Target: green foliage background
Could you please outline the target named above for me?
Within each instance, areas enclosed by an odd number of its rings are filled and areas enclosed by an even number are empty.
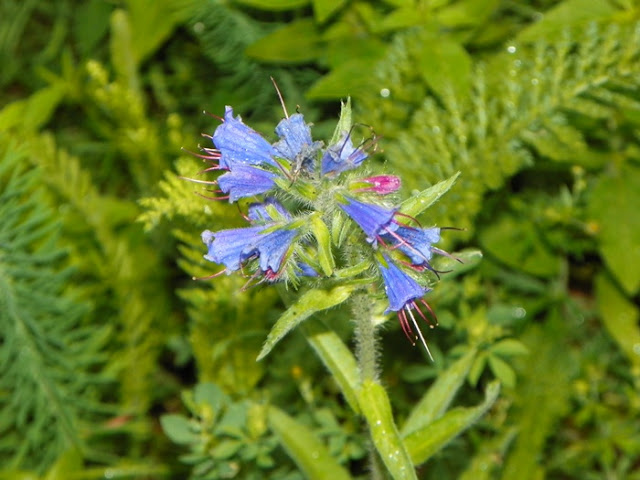
[[[353,330],[348,309],[333,309],[303,324],[304,335],[292,333],[258,364],[255,359],[292,293],[264,287],[241,292],[244,279],[226,275],[203,283],[190,278],[213,273],[198,235],[204,229],[242,223],[234,206],[202,200],[180,176],[193,176],[202,165],[179,149],[197,150],[200,132],[212,133],[218,121],[200,112],[219,114],[230,104],[250,124],[269,136],[283,113],[268,77],[275,77],[288,105],[296,105],[314,125],[314,137],[328,139],[339,112],[340,100],[351,95],[355,121],[372,126],[382,138],[379,168],[402,176],[407,195],[462,172],[453,188],[422,218],[423,223],[464,228],[446,235],[448,250],[478,247],[484,252],[482,262],[444,277],[429,298],[440,319],[440,328],[428,333],[435,363],[408,346],[393,318],[383,331],[382,378],[406,444],[418,426],[442,417],[448,407],[476,424],[462,436],[447,435],[444,420],[428,445],[421,440],[419,479],[640,478],[640,96],[640,8],[630,0],[429,0],[87,0],[4,0],[0,8],[0,478],[285,478],[368,477],[367,433],[320,360],[326,323],[349,345]],[[335,460],[334,469],[316,470],[296,445],[317,449]],[[493,406],[482,394],[495,378],[503,387]],[[455,386],[436,381],[456,376]],[[373,387],[362,394],[377,397]]]

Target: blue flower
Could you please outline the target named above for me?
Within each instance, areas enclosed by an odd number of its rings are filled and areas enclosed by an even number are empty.
[[[413,332],[412,325],[414,326],[423,345],[430,358],[433,360],[429,349],[422,333],[415,318],[414,312],[431,325],[431,323],[420,309],[417,301],[420,301],[430,314],[437,321],[436,317],[428,303],[422,297],[431,290],[422,286],[399,268],[385,255],[382,262],[378,263],[385,287],[385,291],[389,301],[389,307],[385,310],[385,314],[391,311],[397,312],[401,327],[408,339],[414,344],[417,337]]]
[[[247,247],[255,244],[259,240],[260,232],[265,228],[262,226],[251,227],[223,230],[216,232],[212,232],[206,229],[201,235],[203,243],[207,244],[208,252],[204,257],[205,259],[215,263],[224,265],[228,274],[239,269],[244,261],[251,257],[252,253],[252,249]]]
[[[364,160],[369,156],[362,148],[354,148],[349,135],[344,135],[336,144],[328,146],[321,160],[322,166],[322,174],[325,175],[332,172],[338,173],[359,167]]]
[[[226,267],[227,273],[239,270],[244,262],[252,258],[258,258],[258,263],[260,270],[272,279],[276,278],[295,238],[297,237],[299,229],[290,227],[281,221],[289,221],[291,217],[281,204],[271,198],[263,203],[250,205],[248,219],[262,224],[249,227],[223,230],[216,232],[207,230],[202,233],[202,241],[208,246],[208,252],[204,258],[215,263],[222,264]]]
[[[212,138],[215,145],[221,154],[219,161],[220,168],[230,169],[235,165],[239,164],[262,165],[266,164],[276,166],[276,162],[272,158],[276,153],[272,146],[257,132],[244,124],[239,116],[234,119],[232,107],[226,106],[225,110],[224,121],[215,131]]]
[[[222,175],[218,179],[218,184],[224,193],[228,193],[230,202],[233,202],[241,198],[262,194],[272,189],[275,185],[274,179],[278,176],[274,173],[251,165],[237,163],[233,166],[230,171]]]
[[[284,259],[287,255],[293,241],[298,233],[298,229],[277,228],[271,232],[261,235],[257,240],[253,247],[257,252],[259,259],[259,267],[264,272],[271,272],[278,273]]]
[[[309,170],[313,170],[316,152],[322,147],[322,142],[313,142],[309,126],[305,122],[302,114],[295,114],[280,121],[275,130],[280,140],[273,145],[277,155],[288,160],[299,168],[304,167]]]
[[[385,287],[385,291],[389,301],[389,306],[384,313],[395,311],[397,312],[403,309],[408,305],[412,305],[416,300],[422,298],[429,290],[421,285],[399,268],[385,255],[384,258],[386,265],[379,261],[379,267]]]
[[[382,237],[385,241],[389,240],[393,244],[410,258],[412,264],[417,266],[424,265],[428,265],[433,253],[432,249],[432,245],[440,240],[440,228],[435,227],[426,229],[403,226],[399,226],[394,232],[382,234]]]
[[[394,208],[388,208],[373,204],[364,203],[349,197],[343,197],[344,201],[339,203],[340,208],[355,222],[358,224],[365,233],[369,242],[375,242],[383,231],[393,230],[398,227],[392,221],[397,210]]]

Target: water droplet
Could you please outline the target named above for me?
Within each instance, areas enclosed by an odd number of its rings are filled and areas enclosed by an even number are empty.
[[[640,356],[640,343],[637,343],[633,345],[632,349],[634,353],[635,354]]]
[[[387,88],[382,88],[380,91],[380,93],[381,97],[386,98],[390,96],[390,90]]]
[[[115,471],[112,469],[106,469],[104,473],[104,477],[109,479],[114,477],[115,475]]]
[[[376,422],[376,426],[380,426],[382,424],[381,420],[377,420]]]
[[[205,26],[203,22],[197,22],[193,25],[193,29],[196,34],[200,34],[204,31],[205,27]]]
[[[536,78],[532,78],[531,80],[531,84],[533,85],[537,85],[539,84],[539,80]]]
[[[521,67],[522,63],[522,61],[518,59],[513,62],[514,66],[518,68]]]
[[[526,315],[526,311],[524,308],[520,307],[516,307],[513,312],[515,318],[516,318],[520,319],[525,317]]]
[[[440,133],[440,131],[441,131],[439,126],[433,126],[432,128],[432,132],[436,134]]]
[[[512,54],[516,53],[517,49],[516,46],[512,45],[509,45],[507,48],[507,52],[511,54]]]
[[[319,458],[319,453],[317,451],[313,451],[311,456],[315,459]]]

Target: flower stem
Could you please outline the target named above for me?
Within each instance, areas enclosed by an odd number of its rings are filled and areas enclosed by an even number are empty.
[[[378,350],[376,332],[376,328],[373,322],[371,307],[371,301],[366,293],[355,295],[352,299],[351,305],[355,326],[356,358],[360,371],[361,381],[371,380],[379,383]]]

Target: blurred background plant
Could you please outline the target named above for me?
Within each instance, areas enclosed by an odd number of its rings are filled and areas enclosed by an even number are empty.
[[[314,137],[329,139],[343,97],[352,96],[355,121],[370,125],[381,138],[380,166],[403,177],[407,195],[462,172],[452,190],[421,219],[427,223],[466,229],[448,237],[446,248],[481,247],[482,262],[467,262],[465,275],[445,274],[430,298],[441,327],[428,333],[435,363],[408,345],[393,320],[382,337],[382,378],[406,442],[420,422],[434,427],[416,457],[419,478],[640,478],[640,337],[638,305],[640,274],[640,8],[632,1],[375,0],[185,0],[71,1],[4,0],[0,5],[0,414],[0,478],[321,478],[304,454],[311,445],[332,461],[332,476],[368,477],[367,438],[364,427],[304,338],[325,333],[327,324],[348,344],[352,333],[348,310],[333,309],[282,341],[267,359],[255,363],[268,331],[285,307],[275,288],[241,290],[243,279],[224,276],[212,282],[193,282],[190,277],[211,274],[198,234],[207,227],[239,224],[235,208],[201,199],[179,176],[192,176],[202,165],[179,149],[196,150],[200,132],[212,133],[218,122],[200,113],[204,109],[220,116],[227,103],[266,136],[282,114],[268,77],[275,77],[285,97],[315,123]],[[462,435],[436,427],[462,414],[472,428]],[[503,384],[499,398],[495,401],[494,378]]]

